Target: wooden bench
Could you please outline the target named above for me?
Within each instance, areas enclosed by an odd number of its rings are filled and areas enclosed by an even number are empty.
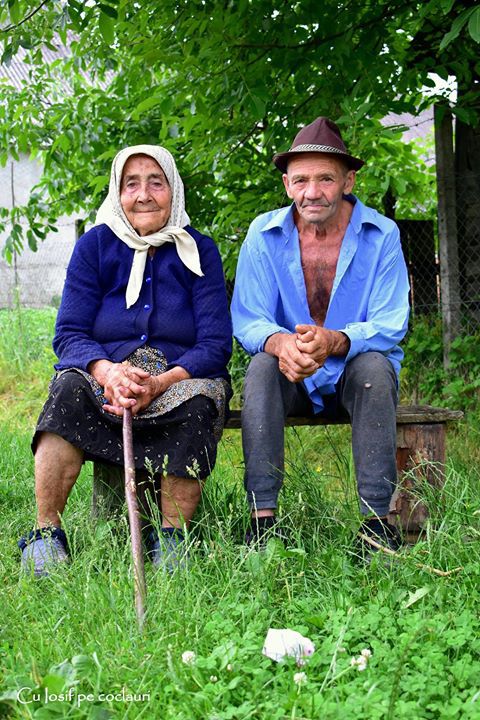
[[[461,419],[464,412],[428,406],[406,406],[400,405],[397,409],[397,465],[399,476],[398,488],[394,494],[391,506],[391,520],[400,526],[407,535],[417,536],[427,518],[427,509],[418,499],[415,491],[417,484],[425,480],[437,489],[443,485],[446,444],[446,433],[447,423]],[[123,469],[94,463],[93,497],[93,513],[95,517],[108,515],[122,507],[124,502]],[[345,420],[333,421],[318,417],[288,417],[286,423],[286,427],[299,426],[317,426],[349,423]],[[232,410],[225,429],[241,429],[240,410]],[[140,477],[146,480],[146,473],[140,473]]]

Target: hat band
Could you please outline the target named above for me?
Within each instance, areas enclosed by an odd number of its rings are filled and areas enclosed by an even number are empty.
[[[309,144],[303,144],[295,147],[290,150],[290,152],[307,152],[311,151],[315,152],[334,153],[338,154],[347,155],[345,151],[335,147],[325,145]]]

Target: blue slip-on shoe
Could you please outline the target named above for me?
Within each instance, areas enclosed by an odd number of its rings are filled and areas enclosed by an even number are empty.
[[[56,566],[69,562],[68,545],[65,533],[61,528],[51,527],[45,527],[30,532],[28,538],[22,538],[18,541],[18,545],[22,552],[21,564],[23,572],[27,574],[33,572],[34,577],[43,577],[48,575],[50,570]]]
[[[173,573],[178,568],[185,567],[186,563],[186,550],[185,537],[181,529],[175,528],[161,528],[160,537],[154,529],[149,536],[149,556],[153,565],[163,569],[169,573]]]

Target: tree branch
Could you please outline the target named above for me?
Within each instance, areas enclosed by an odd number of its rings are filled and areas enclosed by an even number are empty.
[[[41,10],[41,8],[49,2],[49,0],[43,0],[39,6],[35,8],[19,22],[17,24],[13,24],[4,28],[0,29],[0,33],[5,33],[15,29],[21,26],[37,13]]]
[[[382,545],[369,536],[359,532],[358,537],[372,546],[377,550],[394,558],[397,560],[402,560],[406,559],[405,556],[389,548]],[[442,577],[447,577],[455,573],[462,571],[463,567],[457,567],[447,571],[443,571],[434,567],[421,563],[415,561],[415,566],[422,569]]]
[[[353,27],[346,27],[340,31],[326,37],[321,38],[317,37],[307,41],[296,44],[258,43],[244,43],[232,44],[232,48],[247,49],[264,49],[267,51],[274,49],[286,49],[299,50],[307,48],[316,47],[344,36]],[[386,14],[391,13],[393,16],[393,11],[389,6],[381,8],[381,13],[372,19],[363,23],[354,24],[355,29],[368,29],[385,19]],[[417,4],[409,0],[406,2],[394,3],[394,9],[407,9]]]

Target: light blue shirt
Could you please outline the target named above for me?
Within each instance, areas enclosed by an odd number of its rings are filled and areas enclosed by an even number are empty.
[[[346,363],[358,354],[373,351],[381,352],[391,361],[398,378],[403,352],[398,345],[406,333],[409,313],[409,282],[397,225],[371,208],[364,205],[351,194],[347,199],[355,205],[341,246],[330,300],[324,324],[325,328],[342,331],[350,338],[350,348],[347,357],[329,357],[323,366],[303,382],[317,414],[323,409],[322,395],[333,393]],[[294,224],[294,205],[260,215],[252,222],[240,252],[231,309],[235,336],[248,353],[253,354],[263,351],[266,340],[276,332],[292,333],[296,324],[315,324],[309,309],[301,261],[298,231]]]

